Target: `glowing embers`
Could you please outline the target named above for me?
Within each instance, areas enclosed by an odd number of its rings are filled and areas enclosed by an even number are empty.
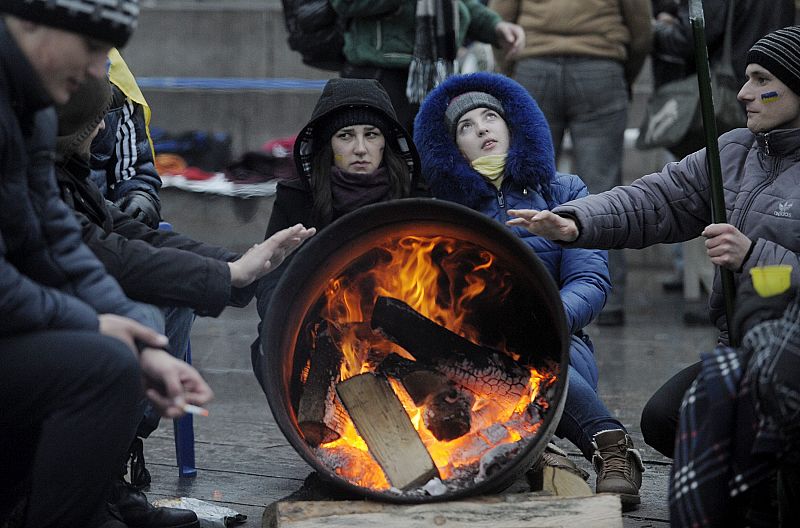
[[[535,435],[549,406],[548,396],[557,378],[559,365],[550,360],[533,360],[536,350],[515,350],[508,345],[498,313],[508,317],[508,303],[513,302],[513,276],[488,250],[466,241],[442,236],[401,236],[356,256],[339,275],[331,279],[305,317],[295,350],[295,410],[300,430],[323,464],[354,485],[376,490],[409,493],[442,493],[483,480],[504,468]],[[421,447],[431,456],[408,456]],[[517,324],[534,324],[522,314]],[[437,476],[445,486],[433,486]]]

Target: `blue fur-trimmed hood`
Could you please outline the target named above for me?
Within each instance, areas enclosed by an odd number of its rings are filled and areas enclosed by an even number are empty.
[[[451,99],[465,92],[476,91],[489,93],[501,102],[505,114],[504,118],[511,132],[511,143],[506,163],[505,180],[518,187],[533,189],[545,196],[549,195],[550,182],[555,178],[554,149],[548,124],[537,104],[526,90],[516,82],[500,74],[482,72],[451,77],[430,93],[423,103],[414,123],[414,141],[420,154],[423,177],[428,183],[434,197],[451,201],[475,208],[482,197],[495,194],[494,188],[478,173],[474,170],[460,152],[445,123],[445,112]]]

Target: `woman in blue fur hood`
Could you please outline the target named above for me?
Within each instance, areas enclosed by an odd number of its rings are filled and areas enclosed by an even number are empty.
[[[458,203],[483,213],[506,225],[509,209],[548,209],[588,194],[585,184],[576,176],[556,172],[553,146],[548,125],[537,104],[520,84],[502,75],[486,72],[452,77],[431,92],[424,102],[415,120],[414,139],[421,156],[422,171],[434,197]],[[612,416],[597,394],[597,367],[590,338],[581,330],[598,315],[610,290],[606,251],[565,248],[520,228],[513,228],[516,234],[529,244],[548,270],[558,286],[572,336],[570,350],[569,387],[564,410],[556,434],[573,442],[594,465],[597,472],[597,492],[619,493],[624,506],[634,506],[640,502],[639,493],[643,468],[639,454],[621,423]]]

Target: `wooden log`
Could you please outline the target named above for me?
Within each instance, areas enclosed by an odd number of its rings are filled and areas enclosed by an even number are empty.
[[[423,421],[436,439],[443,441],[450,441],[460,437],[469,432],[471,425],[471,409],[475,398],[469,393],[458,388],[453,382],[443,375],[433,370],[433,366],[403,358],[396,354],[390,354],[379,365],[377,371],[401,382],[416,406],[424,408]]]
[[[402,490],[423,485],[433,478],[439,476],[438,470],[394,391],[386,378],[369,373],[364,373],[350,378],[337,384],[336,391],[349,414],[357,430],[368,446],[370,454],[381,467],[392,486]]]
[[[495,349],[478,345],[452,332],[418,313],[405,303],[397,299],[379,296],[375,304],[371,321],[372,327],[381,331],[387,338],[401,346],[418,360],[430,363],[454,382],[477,395],[489,397],[506,406],[514,406],[526,392],[531,372],[509,356]]]
[[[339,376],[339,371],[344,356],[334,342],[328,331],[325,329],[316,336],[314,352],[311,356],[309,372],[299,402],[297,415],[298,425],[306,441],[313,447],[336,440],[340,437],[334,399],[334,385]]]
[[[619,528],[623,526],[619,496],[605,494],[582,497],[549,497],[528,493],[520,493],[458,501],[413,505],[401,505],[364,501],[280,501],[272,504],[265,511],[262,520],[262,528],[315,528],[322,526],[329,528],[371,528],[378,526],[385,528],[426,528],[438,526],[468,526],[472,528],[550,528],[559,527],[582,528]]]

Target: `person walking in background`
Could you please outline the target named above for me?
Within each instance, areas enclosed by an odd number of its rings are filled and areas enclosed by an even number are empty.
[[[520,24],[526,32],[526,45],[507,68],[514,78],[528,90],[538,103],[549,124],[558,159],[562,151],[564,133],[569,130],[574,162],[571,170],[585,181],[590,193],[599,193],[621,184],[624,141],[631,87],[642,67],[651,45],[651,0],[492,0],[489,5],[506,20]],[[609,256],[612,290],[604,309],[597,320],[597,324],[618,325],[624,324],[624,291],[626,279],[625,259],[623,251],[610,251]]]
[[[452,74],[457,51],[467,38],[504,48],[509,57],[513,57],[525,45],[525,34],[518,25],[503,21],[495,12],[487,8],[478,0],[330,0],[335,12],[349,20],[345,41],[344,54],[347,62],[340,73],[341,77],[377,79],[387,91],[400,123],[409,132],[413,131],[413,121],[421,102],[436,80],[443,80],[446,72]]]
[[[556,173],[553,145],[547,123],[536,103],[522,86],[507,77],[490,72],[452,77],[432,91],[421,107],[415,123],[414,142],[425,147],[421,154],[422,167],[434,197],[462,204],[503,223],[510,219],[508,208],[550,208],[588,193],[578,176]],[[567,249],[516,227],[515,232],[539,257],[559,289],[571,336],[570,346],[569,386],[562,416],[555,433],[570,440],[594,466],[597,472],[596,491],[620,494],[624,509],[635,507],[640,502],[639,491],[644,468],[639,454],[621,422],[611,414],[597,394],[598,371],[592,341],[583,329],[599,314],[610,288],[606,251]]]
[[[800,282],[800,230],[793,217],[792,205],[800,196],[797,180],[800,176],[800,26],[792,26],[772,32],[755,43],[746,56],[746,81],[737,96],[747,110],[747,129],[736,129],[720,136],[719,147],[728,223],[712,224],[710,186],[705,149],[691,154],[679,162],[667,164],[661,172],[644,176],[629,185],[570,202],[552,210],[513,210],[508,225],[527,228],[530,232],[556,241],[568,247],[619,248],[641,248],[660,243],[675,243],[702,236],[710,263],[731,270],[737,287],[744,281],[749,281],[749,270],[757,266],[787,264],[792,266],[792,284]],[[681,399],[702,368],[698,362],[675,374],[653,395],[643,410],[641,425],[645,441],[665,456],[672,457]],[[710,300],[710,317],[720,331],[719,340],[723,345],[729,342],[720,278],[717,272]]]
[[[331,79],[326,85],[314,109],[310,121],[301,129],[294,146],[294,157],[298,178],[278,182],[276,196],[265,237],[297,223],[312,226],[321,231],[339,217],[366,205],[408,197],[420,173],[419,157],[410,135],[399,123],[387,92],[378,81],[369,79]],[[262,322],[271,308],[270,302],[278,282],[293,257],[289,257],[280,267],[259,281],[256,291],[258,313]],[[254,372],[262,387],[266,359],[261,347],[264,337],[259,323],[259,336],[252,345],[251,352]]]
[[[164,416],[172,418],[182,415],[184,403],[203,405],[214,395],[195,369],[165,353],[166,338],[140,323],[154,324],[147,307],[131,302],[81,241],[79,227],[66,205],[60,200],[53,175],[56,121],[52,103],[65,104],[85,78],[104,76],[106,56],[112,45],[123,46],[137,25],[138,1],[124,0],[112,4],[90,0],[82,2],[94,16],[64,4],[40,0],[6,0],[0,3],[0,238],[0,468],[0,525],[9,519],[26,528],[77,527],[126,528],[104,501],[115,468],[121,465],[141,414],[139,403],[143,390]]]

